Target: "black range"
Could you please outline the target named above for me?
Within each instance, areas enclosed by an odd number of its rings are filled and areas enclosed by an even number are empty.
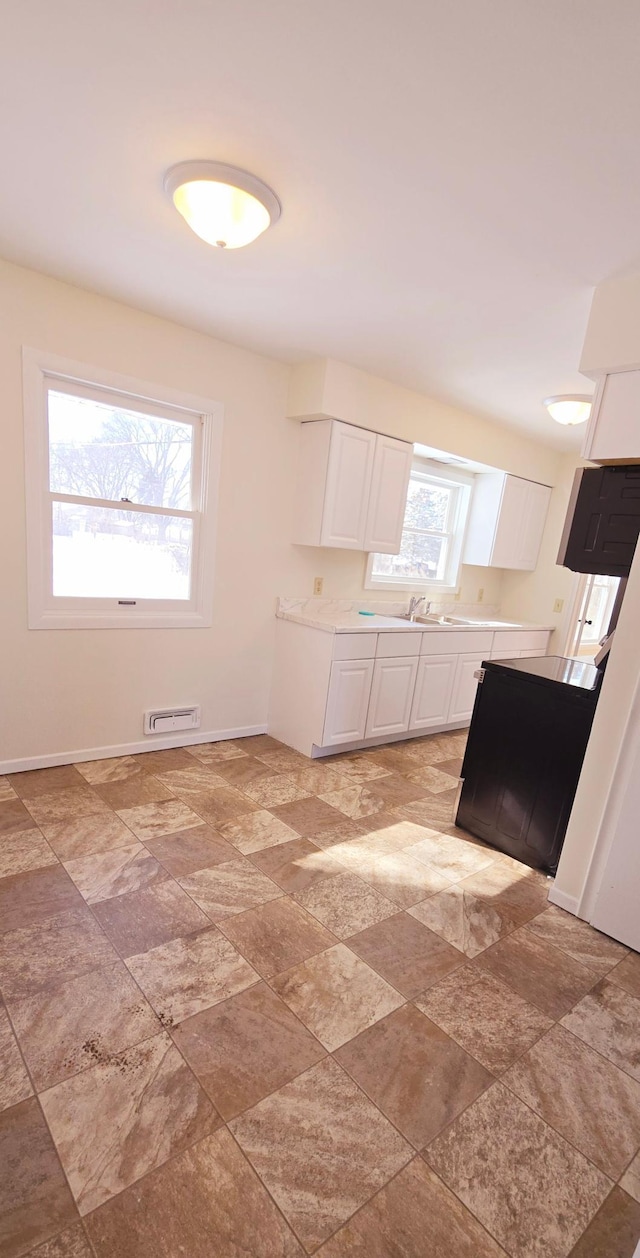
[[[548,656],[483,662],[462,772],[463,782],[456,819],[458,826],[523,862],[555,874],[597,704],[602,673],[594,664],[556,656]]]

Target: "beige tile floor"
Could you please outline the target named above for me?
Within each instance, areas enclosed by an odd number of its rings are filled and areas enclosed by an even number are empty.
[[[640,957],[547,903],[548,880],[455,829],[452,810],[465,735],[449,734],[312,763],[266,736],[25,773],[0,780],[0,1255],[4,1258],[301,1258],[314,1252],[328,1258],[630,1258],[640,1237]]]

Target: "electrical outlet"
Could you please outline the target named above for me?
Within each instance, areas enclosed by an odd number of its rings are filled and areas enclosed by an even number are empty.
[[[478,603],[482,603],[483,602],[484,594],[484,588],[479,588],[478,593],[477,599]]]
[[[563,609],[564,603],[564,599],[558,598],[554,601],[553,608],[553,613],[561,613]]]
[[[454,597],[454,601],[460,601],[461,595],[461,593],[459,589],[455,592]]]
[[[313,592],[314,596],[318,596],[322,594],[323,588],[323,577],[315,577],[313,584]]]

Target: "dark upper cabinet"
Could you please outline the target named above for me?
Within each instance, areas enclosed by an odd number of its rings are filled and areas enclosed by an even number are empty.
[[[640,465],[577,469],[557,562],[577,572],[599,574],[615,577],[628,577],[640,529]]]

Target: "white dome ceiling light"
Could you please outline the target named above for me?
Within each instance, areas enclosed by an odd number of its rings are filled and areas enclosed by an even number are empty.
[[[258,178],[236,167],[215,161],[187,161],[172,167],[166,174],[164,184],[165,190],[171,197],[176,208],[197,236],[212,246],[225,249],[237,249],[250,243],[280,218],[281,206],[276,194]]]
[[[553,419],[560,424],[567,426],[573,426],[578,425],[588,420],[591,411],[592,397],[588,395],[574,394],[567,395],[554,395],[544,399],[544,404]]]

